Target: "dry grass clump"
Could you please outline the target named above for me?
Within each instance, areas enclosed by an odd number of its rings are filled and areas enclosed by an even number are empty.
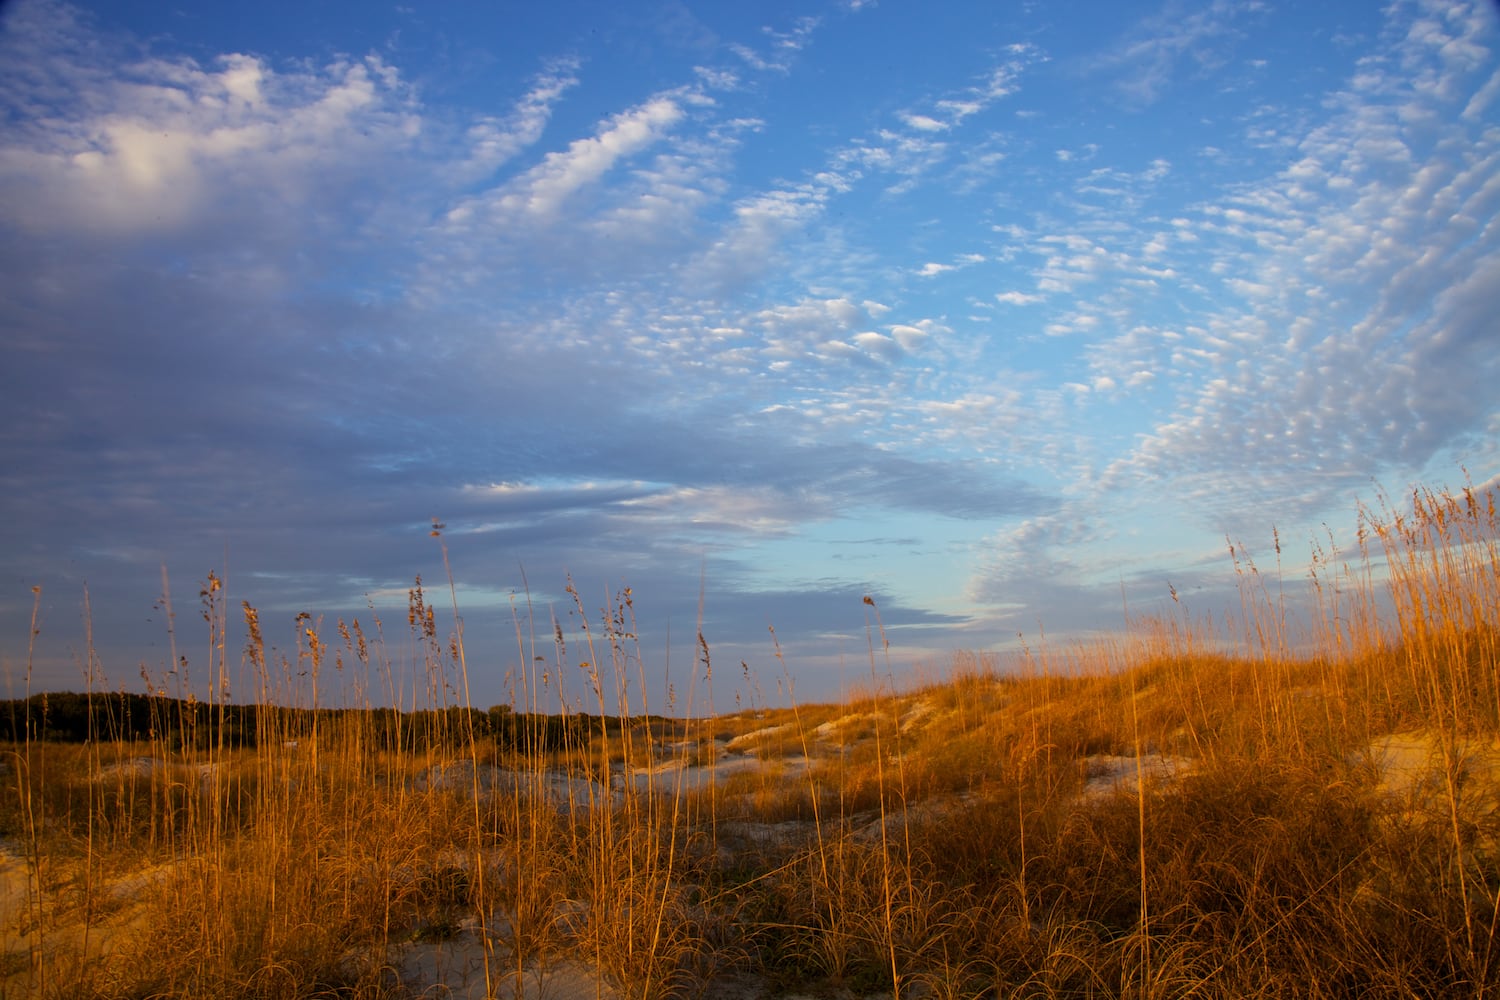
[[[470,710],[460,619],[446,636],[419,583],[411,592],[408,653],[393,657],[378,630],[299,617],[295,654],[268,656],[253,608],[243,608],[257,699],[251,707],[150,696],[146,736],[100,695],[86,694],[88,744],[44,739],[68,712],[64,695],[25,703],[0,763],[0,997],[409,997],[436,988],[404,964],[424,947],[462,950],[488,996],[531,989],[545,969],[581,960],[622,996],[698,996],[729,976],[752,976],[771,989],[930,997],[1483,997],[1500,990],[1500,574],[1492,493],[1451,494],[1419,490],[1402,509],[1365,510],[1357,555],[1317,550],[1311,580],[1319,603],[1310,638],[1293,636],[1280,585],[1234,547],[1244,595],[1243,620],[1215,628],[1172,618],[1141,622],[1127,640],[1035,656],[1010,673],[982,654],[957,654],[947,677],[904,692],[876,684],[837,705],[761,708],[716,718],[666,719],[626,696],[645,689],[628,590],[594,624],[576,607],[583,648],[569,651],[559,625],[550,657],[520,643],[515,705],[486,714]],[[369,703],[414,699],[402,711],[319,704],[320,670],[360,675]],[[212,579],[202,594],[214,652],[207,674],[220,677],[227,621],[221,589]],[[568,711],[541,715],[539,694],[567,665],[581,692],[554,691]],[[706,639],[694,674],[712,682]]]

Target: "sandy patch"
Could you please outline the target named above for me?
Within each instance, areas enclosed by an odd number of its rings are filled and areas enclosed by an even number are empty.
[[[726,749],[733,753],[743,753],[753,749],[756,744],[770,738],[792,730],[793,726],[789,724],[762,728],[745,733],[730,739],[726,744]]]
[[[698,791],[738,773],[756,770],[762,763],[753,757],[736,757],[701,766],[691,766],[680,760],[666,761],[647,768],[637,768],[628,773],[616,776],[617,787],[631,787],[638,791],[653,791],[667,793]]]
[[[1170,781],[1193,770],[1193,761],[1186,758],[1168,756],[1160,753],[1149,753],[1139,757],[1108,755],[1094,755],[1083,759],[1087,778],[1082,794],[1085,801],[1101,798],[1137,788],[1139,784],[1155,785]]]
[[[673,795],[698,791],[741,774],[768,770],[780,781],[803,776],[812,764],[806,757],[796,756],[766,761],[752,755],[733,754],[704,765],[691,764],[681,757],[671,758],[643,767],[616,770],[610,777],[610,789],[584,776],[556,771],[514,771],[482,764],[476,773],[472,762],[463,760],[435,765],[417,774],[412,783],[416,790],[440,789],[465,794],[477,787],[481,795],[519,796],[550,801],[560,809],[586,808],[595,803],[623,804],[625,790]]]
[[[922,700],[917,702],[901,715],[899,724],[901,733],[909,732],[920,722],[934,712],[934,707],[930,701]]]
[[[608,793],[599,783],[585,776],[550,770],[540,771],[518,771],[482,764],[476,769],[472,761],[461,760],[435,765],[417,774],[413,781],[416,791],[443,790],[467,793],[477,787],[481,793],[538,798],[564,805],[601,801],[608,798]]]
[[[195,781],[200,793],[208,793],[223,770],[218,763],[206,763],[191,765],[158,757],[138,756],[101,767],[93,778],[95,782],[102,785],[113,783],[132,786],[139,780],[158,781],[186,786]]]
[[[558,960],[517,970],[502,948],[492,946],[487,957],[485,945],[472,921],[467,921],[461,933],[447,941],[417,943],[405,947],[395,965],[403,985],[424,1000],[564,1000],[615,1000],[620,995],[602,977],[575,960]]]
[[[1380,789],[1387,794],[1415,801],[1456,792],[1465,810],[1472,815],[1486,815],[1500,809],[1500,748],[1494,740],[1457,739],[1445,745],[1440,735],[1426,731],[1411,731],[1386,735],[1373,740],[1368,750],[1355,759],[1373,766],[1377,774]]]
[[[30,876],[28,863],[17,846],[9,843],[0,843],[0,929],[10,932],[26,913],[30,899]]]

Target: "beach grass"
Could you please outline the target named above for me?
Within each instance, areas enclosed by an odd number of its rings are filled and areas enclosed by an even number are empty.
[[[232,703],[224,689],[172,694],[147,675],[145,699],[117,698],[101,679],[83,694],[33,693],[11,705],[11,739],[0,751],[0,997],[496,997],[577,994],[630,997],[827,995],[913,997],[1487,997],[1500,990],[1500,560],[1493,492],[1424,490],[1362,510],[1356,550],[1314,547],[1307,615],[1293,615],[1279,570],[1262,570],[1238,543],[1229,550],[1243,596],[1238,619],[1196,622],[1184,612],[1133,622],[1129,633],[1104,642],[1030,652],[1017,663],[964,651],[906,688],[891,684],[886,634],[871,599],[868,682],[841,703],[750,708],[709,718],[639,700],[647,682],[628,589],[592,619],[569,586],[583,638],[567,644],[559,624],[518,620],[512,704],[485,713],[468,704],[468,657],[450,580],[441,609],[417,581],[399,639],[379,624],[299,618],[296,650],[270,651],[254,607],[232,608],[213,577],[200,593],[213,679],[243,660],[254,674],[254,698]],[[364,679],[338,705],[325,704],[329,671]],[[68,742],[57,730],[82,702],[88,741]],[[710,683],[710,642],[701,634],[694,683]],[[244,650],[227,649],[232,614],[248,639]],[[557,698],[564,672],[583,686]]]

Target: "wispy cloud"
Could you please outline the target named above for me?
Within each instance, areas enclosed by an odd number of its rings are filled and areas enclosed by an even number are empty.
[[[742,43],[731,43],[728,48],[752,69],[763,72],[789,73],[793,58],[809,44],[820,23],[818,18],[804,17],[797,20],[790,29],[782,31],[769,26],[761,29],[767,43],[758,48]]]
[[[1112,77],[1115,91],[1126,103],[1142,106],[1154,103],[1184,74],[1196,76],[1223,63],[1240,34],[1240,23],[1269,11],[1268,5],[1257,0],[1248,3],[1214,0],[1205,7],[1170,0],[1158,13],[1141,21],[1125,39],[1091,58],[1089,72]]]
[[[471,147],[470,155],[462,164],[463,173],[481,179],[501,167],[540,139],[554,106],[578,83],[579,60],[575,57],[557,60],[549,69],[538,75],[532,89],[519,99],[510,115],[500,118],[489,116],[481,117],[469,127],[467,134]]]
[[[542,162],[485,199],[496,223],[503,223],[507,217],[520,214],[546,218],[554,217],[568,199],[584,188],[598,181],[618,163],[657,142],[684,115],[681,105],[670,97],[661,96],[611,118],[591,137],[574,140],[566,151],[547,154]],[[472,203],[465,203],[449,213],[449,222],[465,222],[474,211]]]
[[[1212,242],[1226,290],[1244,305],[1227,309],[1184,338],[1161,339],[1166,368],[1180,374],[1207,365],[1173,419],[1158,426],[1135,461],[1157,472],[1218,466],[1226,456],[1257,470],[1285,472],[1310,464],[1353,473],[1376,454],[1412,470],[1424,467],[1456,433],[1481,432],[1496,412],[1483,386],[1498,375],[1496,358],[1484,348],[1487,317],[1500,309],[1495,283],[1496,216],[1500,209],[1500,149],[1492,129],[1477,127],[1460,112],[1487,83],[1477,41],[1484,14],[1463,5],[1430,5],[1437,18],[1421,21],[1382,59],[1368,59],[1350,88],[1337,95],[1334,114],[1298,141],[1298,159],[1285,171],[1206,209],[1199,234]]]

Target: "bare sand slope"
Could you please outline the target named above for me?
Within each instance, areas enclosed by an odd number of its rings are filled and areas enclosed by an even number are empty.
[[[410,945],[397,965],[403,985],[424,1000],[593,1000],[615,1000],[620,996],[603,978],[578,961],[561,960],[520,970],[508,967],[503,955],[491,954],[489,981],[485,975],[485,946],[472,928],[467,928],[452,940]]]

